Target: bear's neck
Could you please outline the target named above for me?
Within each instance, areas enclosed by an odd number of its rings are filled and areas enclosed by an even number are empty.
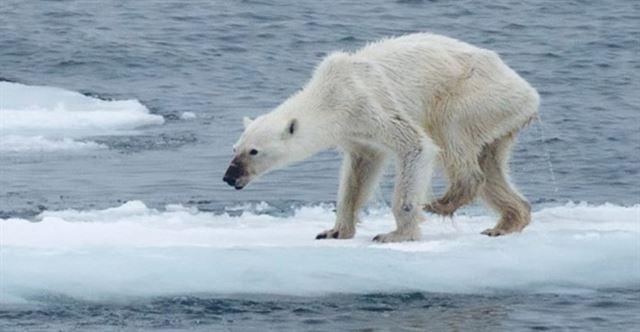
[[[337,145],[341,124],[335,121],[342,121],[337,118],[336,112],[326,108],[326,104],[322,102],[321,98],[306,90],[301,90],[281,104],[274,112],[278,118],[283,119],[283,123],[287,123],[294,119],[298,122],[296,134],[301,135],[297,142],[306,142],[301,147],[309,153],[314,154],[321,151],[337,147]]]

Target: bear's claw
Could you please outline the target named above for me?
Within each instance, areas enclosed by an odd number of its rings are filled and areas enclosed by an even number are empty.
[[[423,209],[428,212],[436,214],[447,217],[451,217],[457,208],[451,203],[444,203],[438,200],[432,202],[425,205],[424,205]]]
[[[420,234],[419,230],[416,230],[408,232],[400,232],[396,230],[391,232],[376,235],[373,239],[374,242],[383,243],[395,242],[412,241],[416,241],[420,240]]]
[[[505,230],[497,228],[489,228],[491,229],[487,229],[481,232],[481,234],[486,235],[491,237],[495,237],[508,234],[509,232]]]
[[[330,230],[325,231],[318,234],[315,239],[317,240],[322,239],[347,239],[352,238],[355,234],[355,232],[351,232],[343,230],[344,231],[334,229],[330,229]]]
[[[316,236],[316,241],[317,239],[321,239],[332,238],[337,239],[339,235],[339,231],[335,231],[330,233],[329,232],[325,232],[321,233]]]

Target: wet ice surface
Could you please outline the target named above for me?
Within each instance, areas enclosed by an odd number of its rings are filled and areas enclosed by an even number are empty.
[[[496,221],[491,217],[469,214],[424,223],[422,242],[377,245],[370,240],[376,233],[389,231],[393,225],[389,209],[374,210],[365,216],[354,240],[313,240],[315,234],[333,225],[332,206],[303,207],[287,218],[246,212],[238,216],[210,213],[172,204],[162,211],[148,208],[140,201],[104,210],[43,212],[35,222],[14,218],[2,222],[2,286],[0,294],[4,327],[75,328],[109,329],[114,327],[142,329],[165,328],[222,328],[260,330],[266,324],[275,329],[391,328],[422,329],[455,328],[481,330],[528,328],[632,328],[639,323],[635,313],[640,301],[639,218],[640,206],[570,204],[536,211],[533,223],[524,233],[495,239],[478,234]],[[260,212],[271,209],[265,203],[248,209]]]
[[[615,287],[622,288],[640,285],[640,263],[637,259],[640,230],[637,222],[640,206],[633,207],[573,205],[544,209],[534,214],[534,222],[524,233],[494,239],[479,233],[495,223],[492,217],[460,215],[453,220],[433,220],[424,224],[422,242],[380,244],[370,241],[376,234],[393,230],[392,215],[386,210],[367,215],[355,239],[314,241],[315,234],[333,225],[332,208],[322,206],[302,208],[289,218],[248,213],[235,217],[202,212],[171,205],[163,212],[147,208],[142,202],[130,202],[119,207],[104,210],[44,212],[33,222],[21,219],[2,220],[2,294],[8,299],[28,298],[34,294],[60,292],[76,298],[101,299],[200,292],[221,294],[260,293],[304,296],[331,293],[403,292],[410,291],[469,293],[497,290],[554,291],[591,290]]]
[[[638,330],[640,262],[638,205],[640,196],[638,118],[638,5],[634,2],[539,2],[524,5],[501,0],[486,6],[473,2],[318,2],[302,3],[241,1],[232,3],[130,2],[118,4],[4,1],[0,7],[0,219],[0,330],[137,329],[326,330],[347,329],[398,330]],[[355,239],[348,241],[313,241],[315,234],[331,226],[340,157],[336,152],[325,152],[301,164],[268,175],[239,193],[220,181],[244,115],[254,116],[269,110],[304,84],[316,63],[333,49],[355,50],[371,39],[417,31],[430,31],[455,37],[499,52],[504,60],[540,91],[542,120],[521,134],[511,162],[512,178],[534,205],[534,223],[520,235],[491,240],[478,234],[496,219],[476,205],[449,220],[431,216],[423,228],[423,242],[383,245],[369,242],[373,235],[393,229],[388,206],[393,177],[387,176]],[[442,192],[444,183],[438,176],[434,192]]]

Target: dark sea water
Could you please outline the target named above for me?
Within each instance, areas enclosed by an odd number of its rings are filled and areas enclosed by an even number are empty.
[[[44,211],[106,209],[131,200],[142,200],[148,207],[161,209],[168,204],[179,204],[217,213],[244,202],[267,202],[269,214],[288,215],[295,207],[335,201],[340,157],[336,152],[326,151],[300,164],[270,174],[239,193],[220,181],[231,155],[231,146],[242,131],[242,117],[266,113],[303,85],[318,62],[332,50],[355,50],[378,38],[420,31],[444,34],[495,51],[538,90],[541,96],[541,122],[535,122],[521,134],[511,161],[512,177],[537,210],[571,201],[628,206],[640,203],[640,1],[494,1],[485,3],[469,1],[149,1],[32,1],[4,0],[0,2],[0,78],[5,81],[58,87],[105,99],[136,99],[165,120],[163,125],[145,127],[129,135],[104,135],[82,138],[108,147],[100,150],[47,152],[0,152],[0,218],[32,218]],[[247,295],[190,294],[139,298],[129,301],[91,301],[58,294],[39,294],[24,304],[0,305],[0,330],[246,330],[360,330],[364,331],[429,330],[614,330],[640,330],[640,285],[629,288],[603,287],[585,292],[502,292],[483,294],[415,293],[345,294],[293,297],[263,294]],[[388,199],[393,178],[387,177],[381,187],[380,200]],[[187,122],[180,117],[186,111],[197,117]],[[445,182],[437,178],[434,189],[441,192]]]
[[[637,311],[640,301],[640,291],[629,292],[613,289],[596,298],[592,295],[521,294],[459,295],[431,293],[375,294],[349,296],[337,295],[318,298],[295,298],[276,296],[231,297],[185,296],[155,299],[143,302],[115,303],[87,303],[64,298],[48,298],[38,307],[21,308],[17,307],[0,311],[3,329],[72,330],[194,330],[263,331],[267,330],[290,331],[521,331],[577,330],[626,331],[636,330],[640,323]]]

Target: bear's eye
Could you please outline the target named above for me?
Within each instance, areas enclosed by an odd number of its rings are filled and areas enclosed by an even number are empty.
[[[255,149],[251,149],[249,153],[251,154],[249,155],[257,155],[258,153],[259,152]]]

